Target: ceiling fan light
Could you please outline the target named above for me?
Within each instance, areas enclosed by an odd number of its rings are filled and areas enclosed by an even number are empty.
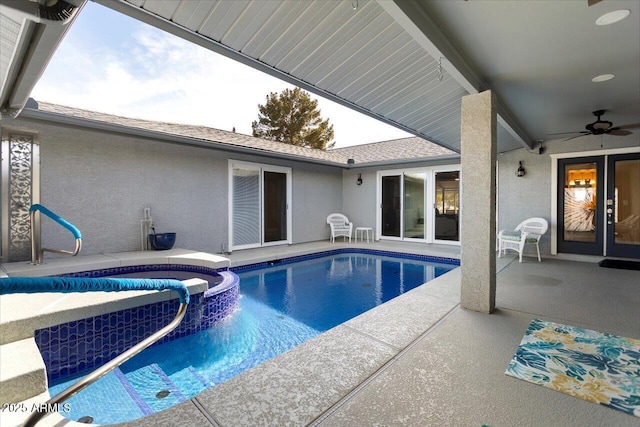
[[[610,80],[614,78],[616,76],[613,74],[605,74],[594,77],[592,80],[592,82],[602,82]]]
[[[599,121],[592,124],[593,129],[607,129],[611,127],[612,126],[612,122],[604,121]]]
[[[601,16],[596,20],[596,24],[600,26],[608,25],[616,23],[622,20],[631,14],[630,10],[624,9],[616,10],[605,14]]]

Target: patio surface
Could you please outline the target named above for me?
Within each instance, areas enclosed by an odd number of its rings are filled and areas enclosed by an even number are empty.
[[[640,317],[636,314],[640,303],[640,274],[636,271],[605,269],[595,263],[548,258],[539,263],[533,257],[525,257],[521,264],[511,256],[498,259],[497,310],[492,316],[469,311],[459,307],[459,269],[454,270],[381,306],[345,323],[286,353],[166,411],[122,425],[135,426],[223,426],[288,425],[353,426],[357,425],[460,426],[639,426],[639,418],[507,376],[504,373],[532,318],[537,318],[640,339]],[[232,266],[331,248],[356,245],[316,243],[237,252],[229,255]],[[386,242],[358,246],[378,249],[427,253],[458,258],[459,247],[453,246],[417,245]],[[86,425],[62,421],[51,415],[42,425]]]

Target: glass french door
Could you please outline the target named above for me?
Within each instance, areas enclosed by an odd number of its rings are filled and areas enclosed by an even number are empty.
[[[558,252],[598,255],[602,255],[604,248],[603,210],[604,192],[604,160],[602,156],[558,160],[559,177],[558,182],[558,193],[561,197],[558,206],[559,227],[558,232]]]
[[[558,251],[561,252],[631,258],[640,258],[640,153],[610,155],[567,159],[558,160],[558,201]]]
[[[229,230],[230,242],[229,246],[231,250],[273,245],[291,243],[291,213],[290,209],[291,181],[291,169],[273,166],[231,161],[230,166],[230,226]]]
[[[607,229],[606,252],[607,256],[631,258],[640,258],[640,153],[607,156],[607,165],[606,225]]]

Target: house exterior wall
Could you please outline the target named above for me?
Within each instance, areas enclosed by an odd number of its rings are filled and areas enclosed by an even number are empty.
[[[177,232],[176,247],[218,253],[223,245],[228,249],[228,159],[291,167],[293,183],[292,206],[293,243],[328,239],[329,233],[325,220],[329,213],[342,210],[342,174],[340,168],[228,152],[215,149],[182,145],[29,120],[5,120],[1,125],[15,129],[38,132],[40,141],[41,203],[79,228],[83,235],[83,255],[137,250],[141,248],[141,221],[144,208],[149,205],[157,232]],[[43,217],[42,226],[43,247],[73,249],[73,239],[68,231]]]
[[[591,151],[604,151],[612,149],[640,146],[640,137],[638,132],[628,136],[620,137],[607,135],[602,138],[598,136],[588,136],[574,139],[569,141],[559,140],[552,140],[544,142],[545,151],[542,155],[523,149],[511,151],[498,156],[498,220],[497,229],[514,229],[522,220],[532,217],[541,217],[551,221],[552,179],[552,154],[571,153],[577,153]],[[542,255],[551,255],[551,233],[547,232],[540,242],[540,250]],[[524,177],[517,177],[515,174],[519,161],[523,162],[526,173]],[[535,247],[528,244],[524,254],[535,255]],[[550,227],[554,226],[550,221]]]

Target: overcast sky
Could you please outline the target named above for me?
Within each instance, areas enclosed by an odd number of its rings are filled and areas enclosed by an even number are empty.
[[[227,130],[235,127],[237,132],[251,135],[251,123],[258,118],[258,105],[265,102],[267,94],[294,87],[287,83],[106,8],[89,1],[65,37],[32,94],[37,101],[43,101],[118,115],[161,121],[201,125]],[[334,125],[336,148],[353,145],[405,137],[409,134],[312,94],[313,98],[318,99],[322,115]]]

